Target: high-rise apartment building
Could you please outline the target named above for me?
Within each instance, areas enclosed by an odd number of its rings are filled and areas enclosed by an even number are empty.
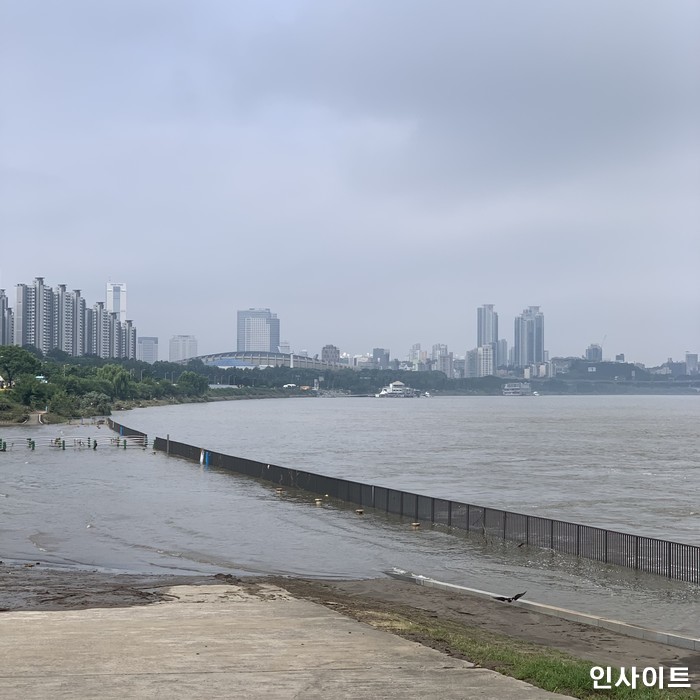
[[[87,354],[96,355],[97,357],[106,358],[110,357],[110,350],[112,346],[110,339],[111,325],[109,315],[105,307],[105,302],[98,301],[93,307],[88,315],[90,319],[90,330],[88,344],[89,350]]]
[[[5,345],[10,345],[14,344],[14,314],[12,308],[9,307],[9,298],[7,297],[4,289],[0,289],[0,346]]]
[[[539,306],[530,306],[519,316],[515,318],[514,329],[514,337],[513,358],[515,367],[523,368],[533,364],[539,364],[545,362],[544,338],[544,318]]]
[[[54,346],[72,356],[81,356],[85,354],[85,324],[86,304],[80,290],[67,291],[66,285],[61,284],[54,293],[55,331]]]
[[[698,354],[694,353],[686,352],[685,356],[686,370],[687,375],[694,375],[698,374]]]
[[[477,377],[485,377],[495,374],[493,344],[486,344],[488,345],[479,346],[476,350],[477,355],[476,359],[477,365]]]
[[[498,315],[494,310],[494,304],[485,304],[477,309],[477,347],[482,347],[488,345],[492,346],[492,361],[494,368],[501,364],[505,364],[505,358],[501,359],[498,355]]]
[[[466,352],[465,357],[465,371],[464,376],[467,378],[479,377],[479,364],[478,349],[473,349]]]
[[[276,314],[270,312],[269,308],[251,308],[247,310],[238,310],[237,315],[237,352],[279,352],[280,340],[280,322]]]
[[[158,361],[158,337],[150,337],[142,336],[138,338],[137,345],[136,356],[138,360],[152,364]]]
[[[14,320],[15,324],[14,337],[14,343],[20,346],[31,345],[45,353],[55,347],[54,327],[54,299],[53,290],[45,285],[43,277],[37,277],[32,285],[18,284],[16,289],[17,293]]]
[[[127,289],[125,283],[114,283],[108,282],[106,286],[106,309],[108,313],[116,313],[120,323],[125,323],[127,319]]]
[[[447,378],[453,378],[455,374],[454,369],[454,357],[453,353],[447,351],[447,347],[445,344],[444,349],[437,357],[435,362],[434,369],[445,374]]]
[[[185,360],[196,357],[198,353],[197,346],[197,341],[195,337],[191,335],[177,335],[170,338],[169,349],[169,361],[174,362]]]

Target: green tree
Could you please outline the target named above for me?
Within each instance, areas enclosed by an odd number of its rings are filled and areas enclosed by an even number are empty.
[[[205,394],[208,388],[208,382],[207,378],[194,372],[188,371],[184,371],[178,379],[177,384],[180,391],[186,395],[192,395],[199,396]]]
[[[51,394],[51,389],[48,384],[38,380],[33,374],[22,374],[15,380],[12,393],[15,399],[22,404],[29,407],[45,406]]]
[[[111,389],[111,394],[113,398],[124,399],[130,398],[133,394],[131,376],[124,368],[113,364],[107,364],[97,370],[97,377],[107,382]]]
[[[24,349],[17,346],[0,346],[0,372],[7,383],[10,387],[14,384],[15,380],[18,376],[23,374],[34,375],[38,374],[41,368],[41,364],[36,356]]]
[[[110,397],[103,393],[93,392],[89,392],[80,397],[80,406],[81,412],[85,415],[110,415]]]
[[[70,396],[63,391],[56,391],[50,400],[48,406],[50,412],[61,416],[70,417],[76,417],[80,414],[79,410],[78,401],[72,396]]]

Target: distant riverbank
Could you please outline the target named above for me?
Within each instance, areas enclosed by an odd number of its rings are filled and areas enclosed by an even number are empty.
[[[225,394],[219,392],[208,394],[204,396],[174,397],[158,399],[145,399],[123,400],[115,401],[110,414],[98,414],[82,417],[68,417],[45,411],[35,411],[19,414],[16,420],[0,420],[0,427],[11,427],[34,426],[41,424],[70,424],[76,422],[89,422],[110,415],[139,408],[161,407],[197,403],[207,403],[257,399],[298,398],[308,396],[308,393],[293,393],[287,390],[262,388],[258,389],[247,389],[237,393],[229,392]]]

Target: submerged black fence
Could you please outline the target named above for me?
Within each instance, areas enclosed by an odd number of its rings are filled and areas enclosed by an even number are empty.
[[[386,513],[409,518],[416,522],[430,522],[461,530],[525,544],[693,583],[700,583],[700,547],[535,516],[426,496],[288,468],[210,451],[205,449],[158,437],[153,442],[154,449],[203,464],[224,469],[270,482],[278,486],[301,489]],[[110,418],[109,427],[123,435],[146,435],[115,423]]]

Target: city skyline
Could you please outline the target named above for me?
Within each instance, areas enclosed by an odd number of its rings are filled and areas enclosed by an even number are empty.
[[[697,349],[691,348],[676,356],[668,355],[649,364],[631,357],[629,351],[607,350],[604,343],[592,342],[578,352],[564,353],[548,348],[544,339],[544,315],[539,306],[529,306],[514,318],[513,334],[505,337],[499,330],[499,314],[494,304],[484,304],[476,308],[475,338],[477,344],[472,348],[432,342],[432,351],[417,352],[422,343],[414,343],[393,353],[392,358],[420,363],[420,353],[450,375],[452,363],[458,359],[465,359],[476,377],[491,374],[501,365],[521,368],[545,362],[545,357],[579,357],[594,361],[624,361],[641,363],[649,367],[660,366],[670,359],[681,363],[689,353],[696,353]],[[45,352],[55,346],[72,354],[83,354],[87,347],[97,347],[95,339],[88,341],[87,337],[95,334],[95,324],[105,327],[105,340],[110,333],[108,320],[113,314],[118,322],[120,309],[126,315],[126,283],[106,284],[106,302],[97,302],[89,309],[79,289],[68,292],[65,284],[57,285],[56,291],[44,282],[44,277],[35,277],[33,285],[17,283],[15,306],[21,307],[25,299],[36,306],[35,299],[47,294],[50,298],[52,330],[45,341],[32,330],[34,341]],[[240,352],[255,351],[321,355],[329,352],[358,357],[363,355],[384,358],[379,364],[386,365],[390,350],[377,347],[359,348],[357,344],[349,348],[327,343],[318,351],[306,342],[293,346],[286,341],[280,341],[280,318],[268,308],[250,308],[236,311],[236,346],[199,351],[197,338],[193,335],[176,334],[169,337],[169,360],[178,361],[192,357],[236,350]],[[13,303],[5,289],[0,289],[0,344],[17,344],[15,337],[24,337],[22,314],[18,317],[13,308]],[[127,355],[153,363],[158,359],[158,336],[136,336],[132,322],[128,320],[128,334],[132,337]],[[99,350],[103,356],[118,356],[119,350]],[[32,323],[41,327],[40,315],[33,311]],[[72,336],[63,338],[63,326],[72,328]],[[119,310],[109,311],[110,294],[115,294],[113,305]],[[82,323],[73,323],[73,317],[80,319],[82,313]],[[100,316],[98,321],[91,320],[96,313]]]
[[[50,3],[2,1],[0,83],[4,114],[0,134],[0,289],[44,274],[47,280],[75,280],[87,299],[102,299],[106,280],[124,280],[129,289],[129,312],[143,334],[162,341],[182,332],[197,336],[201,354],[236,348],[236,309],[273,307],[292,347],[319,351],[329,342],[351,353],[386,347],[405,354],[415,342],[444,344],[459,354],[478,346],[472,310],[493,303],[503,332],[528,305],[540,305],[547,317],[546,348],[558,355],[580,356],[590,344],[603,344],[604,353],[654,366],[700,347],[700,200],[700,95],[696,87],[698,3],[681,0],[670,5],[594,0],[518,3],[392,0],[327,3],[317,0],[262,0],[257,3],[175,3],[164,13],[159,3],[105,0],[88,9],[78,0]]]
[[[31,346],[46,354],[56,349],[74,357],[93,355],[103,358],[136,358],[137,344],[137,330],[131,319],[120,321],[120,315],[126,312],[125,286],[121,285],[116,291],[110,284],[106,288],[106,301],[97,300],[90,308],[80,289],[67,290],[67,284],[58,284],[56,288],[46,283],[44,277],[36,276],[31,284],[17,283],[15,287],[15,300],[12,306],[4,288],[0,290],[0,345]]]

